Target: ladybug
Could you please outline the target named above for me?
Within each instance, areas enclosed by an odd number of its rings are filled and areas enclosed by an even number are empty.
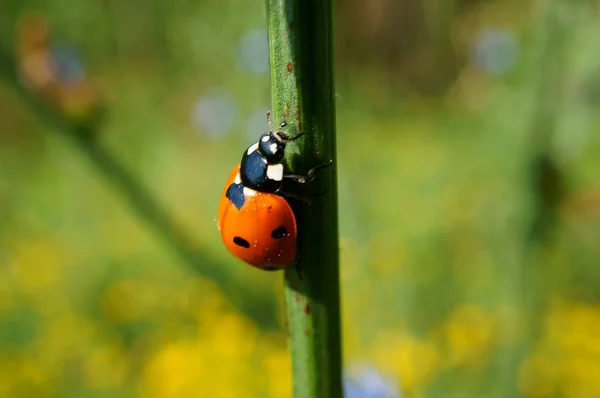
[[[281,130],[287,125],[285,121],[281,123],[278,130],[274,131],[270,120],[270,111],[267,115],[269,132],[262,134],[258,141],[250,146],[243,154],[241,161],[233,170],[228,179],[220,201],[217,224],[226,247],[230,253],[249,264],[260,269],[272,271],[287,268],[296,262],[297,223],[287,198],[306,200],[306,196],[300,195],[284,187],[286,182],[304,184],[313,180],[315,171],[320,168],[330,165],[331,161],[313,168],[305,176],[285,174],[282,162],[285,152],[286,144],[301,137],[301,132],[290,136]]]

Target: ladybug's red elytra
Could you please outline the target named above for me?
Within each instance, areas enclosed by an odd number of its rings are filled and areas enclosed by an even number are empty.
[[[234,169],[228,179],[221,197],[217,223],[224,243],[229,252],[252,266],[265,270],[276,270],[288,268],[293,265],[296,259],[297,224],[295,216],[286,198],[304,198],[300,194],[284,189],[284,180],[302,184],[312,181],[316,170],[330,165],[332,161],[314,167],[305,176],[285,174],[282,162],[285,152],[286,144],[301,137],[303,132],[290,136],[281,130],[286,126],[286,122],[281,123],[278,130],[274,131],[270,119],[270,111],[267,116],[269,132],[262,134],[258,141],[249,147],[243,154],[241,162]]]

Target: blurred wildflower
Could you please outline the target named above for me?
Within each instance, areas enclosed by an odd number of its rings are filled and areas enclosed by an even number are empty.
[[[29,240],[16,241],[12,249],[12,260],[11,265],[15,275],[23,292],[33,295],[39,295],[41,290],[51,288],[59,282],[60,267],[65,262],[66,253],[61,251],[58,244],[47,239],[41,238],[33,238]]]
[[[269,57],[268,38],[267,31],[262,29],[249,30],[244,34],[238,43],[237,49],[238,57],[238,66],[242,69],[256,75],[265,75],[269,73]]]
[[[205,137],[212,140],[222,139],[230,134],[236,120],[237,104],[231,93],[223,89],[212,89],[198,99],[193,108],[192,117],[193,126]]]
[[[44,369],[29,358],[18,358],[0,354],[0,396],[5,397],[44,396],[57,396],[58,384],[56,380],[52,380]]]
[[[558,395],[568,397],[593,397],[600,396],[600,342],[597,337],[597,332],[600,328],[600,306],[584,303],[557,303],[548,314],[545,331],[532,355],[521,364],[520,387],[524,394],[531,397],[549,397]]]
[[[53,45],[50,50],[50,55],[54,65],[57,81],[66,86],[71,86],[83,82],[86,77],[85,69],[80,55],[74,47],[63,45]]]
[[[104,391],[121,387],[126,380],[129,371],[128,366],[127,352],[115,344],[109,345],[100,345],[95,347],[86,355],[85,360],[84,369],[87,386],[94,391]]]
[[[528,397],[547,397],[556,396],[557,388],[558,365],[557,367],[555,361],[537,353],[527,357],[521,365],[520,374],[520,389]]]
[[[418,339],[408,334],[397,331],[385,331],[380,332],[373,344],[371,353],[374,361],[383,371],[393,371],[398,374],[402,382],[403,390],[407,393],[412,393],[418,388],[430,382],[439,369],[438,365],[440,361],[439,352],[432,342]]]
[[[281,344],[277,346],[273,346],[268,355],[264,356],[263,363],[265,374],[269,375],[267,382],[268,382],[268,388],[269,396],[273,398],[278,398],[291,397],[292,384],[291,363],[289,354],[284,344]]]
[[[50,29],[48,21],[42,14],[30,12],[25,14],[19,18],[17,25],[17,39],[16,48],[19,65],[19,71],[24,84],[30,88],[42,91],[45,94],[49,96],[53,79],[51,61],[48,51],[51,42],[50,35]]]
[[[258,335],[256,326],[246,318],[234,313],[225,313],[209,327],[200,328],[194,338],[172,342],[160,348],[152,357],[145,367],[141,388],[144,397],[159,397],[163,398],[188,396],[227,397],[235,398],[256,397],[258,391],[272,391],[270,396],[279,397],[288,395],[290,384],[269,384],[288,373],[284,381],[289,380],[289,359],[284,342],[262,346],[263,342]]]
[[[519,43],[514,31],[503,28],[488,28],[479,33],[472,46],[472,58],[475,65],[487,73],[494,75],[502,75],[514,69],[519,59]]]
[[[258,335],[258,331],[256,325],[246,318],[234,313],[230,313],[221,315],[218,321],[213,327],[211,332],[213,336],[212,341],[215,350],[219,355],[224,357],[233,356],[237,356],[241,357],[250,355],[254,352]]]
[[[60,46],[54,45],[49,22],[43,14],[33,13],[26,13],[19,20],[17,26],[16,53],[19,74],[23,85],[43,98],[60,111],[77,122],[91,121],[91,118],[98,115],[100,98],[98,91],[85,75],[83,64],[79,55],[72,46]]]
[[[343,380],[344,394],[345,398],[401,398],[401,394],[398,389],[397,383],[394,378],[382,375],[376,368],[371,365],[356,366],[352,369],[344,373]]]
[[[445,327],[445,339],[448,351],[448,359],[450,366],[465,365],[477,366],[478,367],[483,365],[488,361],[491,349],[494,327],[493,320],[490,315],[481,308],[471,304],[464,304],[455,309]]]

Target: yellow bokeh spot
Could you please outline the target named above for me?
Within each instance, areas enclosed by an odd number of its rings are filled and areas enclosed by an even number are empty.
[[[56,379],[52,379],[49,373],[32,358],[19,358],[9,355],[0,355],[0,396],[5,397],[11,397],[22,396],[23,387],[26,386],[29,391],[43,392],[48,395],[55,395],[57,386]]]
[[[437,372],[440,359],[438,350],[432,342],[418,339],[405,333],[399,332],[382,332],[377,337],[373,345],[372,354],[375,362],[380,366],[383,371],[390,372],[394,372],[399,375],[403,389],[410,392],[425,384],[430,381]]]
[[[600,356],[600,341],[596,335],[596,331],[600,329],[600,309],[593,306],[578,304],[573,304],[568,306],[562,305],[558,305],[554,311],[550,314],[548,321],[548,339],[561,345],[566,348],[576,350],[581,349],[586,351],[591,350]]]
[[[466,304],[457,308],[452,315],[448,323],[445,327],[445,333],[448,352],[449,366],[464,365],[481,366],[487,362],[492,342],[494,326],[493,319],[481,308],[470,304]]]
[[[220,314],[212,324],[199,328],[197,337],[182,341],[171,342],[160,348],[148,361],[140,387],[142,396],[162,398],[190,396],[208,396],[250,398],[256,395],[256,391],[266,388],[271,375],[267,372],[260,369],[260,360],[267,360],[276,354],[273,348],[260,347],[260,357],[257,353],[258,330],[254,323],[237,313],[227,312]],[[274,368],[269,370],[275,372],[278,370]]]
[[[194,344],[190,342],[182,342],[167,345],[152,358],[145,369],[146,392],[143,396],[162,398],[185,396],[198,396],[197,394],[202,391],[200,387],[200,380],[205,380],[204,373],[206,368],[204,359],[196,352]]]
[[[521,365],[519,385],[521,390],[526,396],[535,398],[556,396],[590,398],[600,396],[600,345],[596,336],[600,326],[600,310],[599,306],[582,303],[559,303],[551,307],[546,317],[547,321],[542,335],[532,354]]]
[[[115,346],[109,346],[105,347],[100,347],[93,349],[91,353],[87,356],[85,364],[85,373],[87,381],[87,385],[94,390],[102,390],[120,387],[124,382],[128,372],[127,365],[127,358],[125,353]]]
[[[280,350],[264,358],[264,364],[265,370],[263,374],[267,375],[268,385],[269,397],[274,398],[284,398],[291,397],[292,385],[291,366],[290,357],[287,351]]]
[[[29,293],[37,293],[39,289],[44,289],[54,285],[58,282],[58,278],[61,264],[67,261],[66,254],[59,248],[57,244],[41,238],[37,238],[16,243],[13,249],[13,266],[20,285],[24,292]]]
[[[236,314],[225,314],[211,328],[211,340],[214,345],[216,351],[219,355],[228,356],[238,356],[249,355],[254,351],[256,339],[258,331],[255,325],[246,318]]]
[[[554,362],[539,354],[536,354],[526,359],[521,366],[519,377],[519,388],[526,396],[540,398],[549,397],[555,394],[556,388],[556,380],[557,370]]]

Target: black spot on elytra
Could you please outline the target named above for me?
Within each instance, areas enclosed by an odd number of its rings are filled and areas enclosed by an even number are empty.
[[[226,197],[235,205],[238,210],[241,209],[245,202],[245,197],[243,192],[244,186],[241,184],[232,183],[229,187],[226,193]]]
[[[283,226],[279,226],[279,227],[272,231],[271,236],[275,239],[280,239],[288,235],[288,233],[287,229]]]
[[[278,270],[278,268],[270,266],[266,266],[268,267],[264,267],[263,270],[268,271],[274,271]]]
[[[237,236],[233,238],[233,242],[237,245],[245,248],[249,248],[250,246],[249,242],[246,240],[240,237]]]

